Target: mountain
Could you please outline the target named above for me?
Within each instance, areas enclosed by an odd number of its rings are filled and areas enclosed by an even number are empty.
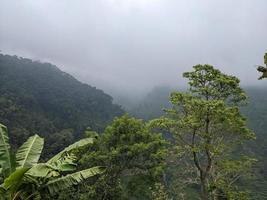
[[[152,89],[142,100],[138,102],[138,104],[132,107],[128,107],[127,111],[133,115],[133,116],[147,120],[159,117],[163,115],[164,113],[163,109],[165,108],[165,109],[170,107],[169,98],[170,93],[173,89],[167,86],[157,86]]]
[[[116,116],[120,116],[124,112],[120,106],[113,104],[112,97],[100,90],[80,82],[70,75],[62,71],[52,64],[33,61],[29,59],[19,57],[0,54],[0,123],[5,124],[9,128],[11,139],[11,143],[16,147],[22,143],[30,135],[37,133],[46,138],[47,144],[51,151],[57,151],[77,138],[81,137],[85,129],[89,127],[93,130],[102,131],[107,124]]]

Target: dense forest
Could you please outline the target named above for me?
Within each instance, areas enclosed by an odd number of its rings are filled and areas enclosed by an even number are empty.
[[[86,128],[90,128],[97,131],[103,131],[106,125],[116,116],[122,115],[124,111],[119,106],[112,103],[112,97],[106,94],[102,91],[88,85],[80,82],[70,75],[60,70],[55,66],[48,63],[42,63],[23,58],[0,54],[0,90],[1,94],[0,99],[0,122],[9,127],[11,143],[16,148],[33,133],[37,133],[46,138],[47,144],[46,153],[52,152],[56,152],[73,142],[78,138],[83,137],[83,133]]]
[[[188,82],[188,89],[171,89],[167,87],[156,88],[145,97],[143,101],[131,106],[123,105],[129,115],[120,106],[113,103],[112,97],[97,89],[81,82],[51,64],[38,62],[23,58],[0,54],[0,150],[1,182],[0,191],[1,199],[58,199],[135,200],[166,200],[175,199],[228,200],[267,199],[267,162],[266,158],[267,150],[266,124],[267,118],[267,87],[251,87],[241,88],[239,78],[222,73],[211,65],[197,65],[189,72],[185,72],[183,76]]]

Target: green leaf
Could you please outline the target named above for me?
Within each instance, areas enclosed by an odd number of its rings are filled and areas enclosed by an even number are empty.
[[[43,148],[44,142],[43,138],[42,138],[37,135],[35,135],[31,137],[18,149],[16,156],[16,161],[18,165],[18,167],[30,167],[34,165],[35,164],[37,164],[41,154]]]
[[[77,164],[74,162],[78,159],[77,158],[75,155],[66,153],[64,156],[65,157],[62,157],[55,162],[53,163],[53,167],[57,169],[59,171],[65,172],[66,171],[74,171],[76,168]]]
[[[52,165],[47,163],[40,163],[36,165],[33,166],[27,173],[27,175],[35,177],[39,177],[46,178],[55,177],[60,175],[60,171],[61,172],[73,171],[77,169],[76,168],[77,164],[73,162],[77,159],[76,158],[74,155],[71,155],[67,154],[67,155],[53,163]]]
[[[60,175],[58,171],[57,173],[57,169],[50,165],[45,163],[39,163],[41,164],[34,165],[27,173],[28,176],[37,177],[46,178],[55,177]]]
[[[6,126],[0,124],[0,164],[3,170],[3,171],[7,171],[7,172],[9,176],[12,172],[12,164],[9,141],[8,132]]]
[[[93,138],[86,138],[81,140],[80,140],[71,145],[67,147],[62,151],[60,152],[49,160],[47,162],[48,164],[52,164],[56,162],[58,160],[64,155],[72,150],[77,148],[80,147],[84,146],[88,144],[92,144],[93,142]]]
[[[10,191],[11,193],[16,191],[19,187],[21,185],[22,181],[23,178],[25,173],[30,169],[28,168],[22,168],[18,169],[9,176],[9,177],[5,179],[3,185],[2,185],[5,189]]]
[[[46,186],[51,194],[57,193],[59,191],[63,189],[65,189],[74,185],[76,185],[89,178],[90,177],[103,173],[103,169],[102,171],[99,167],[95,167],[91,168],[74,173],[49,181],[46,185]]]

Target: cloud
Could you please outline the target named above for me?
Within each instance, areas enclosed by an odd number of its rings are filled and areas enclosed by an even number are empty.
[[[263,55],[267,48],[267,15],[266,11],[267,5],[267,0],[220,0],[216,1],[212,0],[113,0],[60,0],[56,1],[50,0],[2,0],[0,10],[0,48],[4,53],[17,54],[38,60],[49,61],[58,65],[61,69],[70,73],[85,82],[106,90],[144,91],[156,85],[165,84],[176,85],[185,84],[181,77],[182,72],[190,70],[193,65],[200,63],[211,63],[225,72],[238,76],[244,84],[258,84],[257,79],[258,75],[254,66],[263,62]]]

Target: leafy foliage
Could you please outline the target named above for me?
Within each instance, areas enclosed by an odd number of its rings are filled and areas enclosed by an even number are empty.
[[[31,167],[36,164],[37,164],[41,154],[43,148],[44,140],[37,135],[33,135],[35,136],[30,137],[18,150],[16,154],[16,158],[17,164],[19,167]]]
[[[166,110],[167,116],[151,122],[153,126],[165,129],[174,134],[176,144],[180,150],[179,155],[184,157],[185,160],[193,166],[193,171],[187,176],[197,177],[196,182],[190,183],[197,183],[201,188],[201,199],[228,198],[234,191],[232,191],[233,187],[223,187],[220,183],[224,182],[226,186],[231,183],[235,183],[240,178],[241,166],[234,162],[230,162],[233,158],[232,153],[235,149],[235,145],[242,143],[247,140],[255,138],[254,134],[246,126],[246,120],[241,114],[238,107],[246,98],[244,91],[239,86],[239,80],[235,77],[226,75],[209,65],[198,65],[193,67],[195,71],[184,73],[184,77],[189,79],[190,88],[188,92],[173,92],[170,97],[173,107]],[[237,178],[228,171],[224,174],[223,172],[227,167],[220,163],[232,163],[236,170],[231,172],[238,174]],[[249,159],[250,165],[253,160]]]
[[[81,161],[80,159],[81,166],[86,167],[93,165],[106,166],[106,173],[97,180],[92,186],[83,188],[83,195],[79,198],[84,199],[151,199],[151,192],[150,187],[154,187],[155,182],[161,181],[164,168],[164,158],[166,154],[166,143],[159,134],[152,133],[147,124],[140,120],[125,115],[120,118],[115,118],[112,124],[106,128],[103,134],[99,135],[94,145],[89,147],[88,151],[93,151],[92,155],[83,154]]]
[[[73,150],[86,145],[91,144],[93,143],[93,139],[91,138],[84,138],[86,139],[82,139],[67,147],[56,155],[47,161],[48,164],[55,163],[59,160],[62,156],[63,155]]]
[[[9,138],[7,134],[7,127],[1,124],[0,125],[0,160],[1,172],[5,174],[11,174],[11,173],[13,170],[13,164],[11,158],[11,154],[9,142]]]
[[[27,140],[18,150],[16,155],[17,164],[16,169],[10,167],[8,175],[3,169],[0,175],[4,181],[0,186],[0,191],[1,199],[6,199],[21,200],[19,199],[47,196],[45,192],[46,190],[53,195],[62,190],[72,186],[76,185],[90,177],[102,173],[102,170],[98,167],[90,168],[64,176],[61,172],[75,171],[75,166],[76,156],[70,156],[71,151],[93,142],[91,138],[84,139],[75,143],[76,144],[71,145],[57,155],[47,163],[38,163],[44,142],[38,135],[34,135]],[[10,147],[4,152],[6,156],[1,158],[1,165],[2,169],[8,167],[7,163],[16,158],[10,156]],[[6,127],[0,124],[2,137],[5,136],[5,140],[0,141],[0,146],[9,147],[9,140]]]
[[[251,199],[264,199],[267,194],[267,170],[267,161],[266,157],[267,153],[267,137],[266,133],[267,125],[267,109],[266,105],[267,99],[267,88],[265,87],[248,86],[244,88],[248,97],[247,105],[240,107],[241,111],[248,120],[248,126],[256,133],[257,139],[250,142],[246,142],[239,151],[248,152],[258,160],[253,166],[253,175],[245,177],[249,180],[243,180],[238,183],[242,188],[250,190]],[[182,149],[176,146],[171,149],[167,159],[167,166],[166,173],[168,185],[167,190],[172,197],[179,199],[185,198],[182,191],[186,191],[188,199],[198,199],[197,194],[198,190],[196,187],[196,180],[187,175],[193,171],[191,165],[180,157],[185,153]],[[158,99],[162,99],[161,103],[158,107],[154,107],[156,115],[151,115],[151,119],[147,114],[147,109],[143,108],[139,110],[140,116],[144,116],[150,120],[159,117],[163,107],[162,105],[167,105],[164,107],[169,109],[167,97],[165,101],[162,95],[168,93],[168,88],[165,92],[157,91],[153,91],[153,98],[147,99],[142,104],[150,104],[154,105],[158,103]],[[165,138],[173,141],[173,137],[168,134],[164,134]],[[179,91],[185,91],[184,88],[179,88]],[[129,114],[136,115],[135,111]],[[240,158],[240,162],[243,158],[243,157]]]
[[[95,167],[91,168],[80,171],[55,179],[52,180],[47,183],[46,186],[51,194],[54,194],[65,189],[70,187],[74,185],[76,185],[85,180],[100,173],[101,173],[101,171],[99,167]]]

